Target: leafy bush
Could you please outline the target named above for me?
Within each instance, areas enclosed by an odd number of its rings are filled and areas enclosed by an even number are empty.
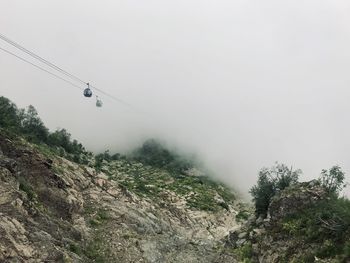
[[[239,257],[240,261],[241,262],[245,263],[249,263],[253,262],[253,249],[251,243],[246,243],[246,244],[234,250],[234,253]]]
[[[70,243],[69,244],[69,250],[74,253],[78,255],[81,255],[82,254],[82,250],[81,247],[76,244],[77,243],[72,242]]]
[[[329,192],[327,193],[338,195],[339,193],[346,185],[344,182],[345,178],[345,174],[344,173],[339,166],[333,166],[329,171],[327,170],[322,170],[319,180],[320,181],[322,186]]]
[[[93,239],[93,240],[89,242],[85,249],[84,248],[83,252],[88,259],[92,260],[92,262],[101,263],[109,262],[107,259],[105,254],[109,254],[110,253],[104,242],[106,242],[100,237],[98,236]]]
[[[28,199],[32,201],[34,201],[37,197],[37,196],[32,186],[22,177],[20,177],[19,180],[19,189],[27,194]]]
[[[235,217],[238,222],[245,221],[249,218],[249,211],[244,210],[240,210]]]
[[[267,215],[268,208],[272,198],[276,193],[278,191],[282,190],[292,184],[297,183],[301,171],[297,170],[293,171],[291,167],[290,169],[285,165],[276,163],[276,165],[269,169],[268,168],[264,168],[259,172],[259,176],[257,184],[251,188],[250,192],[253,197],[253,199],[255,206],[255,212],[257,216],[261,216],[266,217]]]

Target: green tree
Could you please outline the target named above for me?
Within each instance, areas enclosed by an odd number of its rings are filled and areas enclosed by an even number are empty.
[[[83,146],[76,140],[71,141],[71,135],[64,129],[57,130],[51,134],[47,128],[46,128],[43,122],[40,118],[36,109],[31,104],[26,110],[17,108],[17,106],[8,99],[4,97],[0,96],[0,127],[12,133],[26,137],[31,142],[39,144],[43,143],[52,146],[59,147],[55,149],[60,155],[79,163],[88,163],[88,159],[92,154],[87,152]]]
[[[74,162],[87,164],[88,163],[87,156],[88,154],[84,147],[76,140],[71,141],[71,134],[66,131],[68,130],[63,129],[59,129],[49,135],[47,144],[51,146],[54,146],[59,147],[61,156],[64,156],[69,159],[74,161]]]
[[[17,109],[16,105],[6,98],[1,96],[0,99],[0,127],[5,128],[13,132],[17,132],[19,131],[21,126],[19,114],[19,110]]]
[[[288,168],[286,165],[277,163],[271,168],[263,168],[259,173],[258,181],[256,185],[251,188],[250,192],[253,198],[253,201],[255,205],[255,212],[257,216],[261,216],[266,217],[270,203],[272,198],[276,193],[276,192],[284,189],[292,184],[297,183],[300,173],[301,175],[301,170],[297,170],[293,171],[292,168]]]
[[[322,186],[326,189],[328,193],[338,195],[341,190],[346,186],[345,179],[345,174],[339,166],[334,166],[328,170],[322,170],[319,180]]]
[[[72,153],[71,138],[71,134],[69,133],[64,129],[59,129],[49,135],[48,142],[50,145],[54,146],[58,146],[64,148],[67,152]]]
[[[37,142],[42,142],[46,143],[48,138],[49,132],[40,118],[34,106],[30,105],[27,110],[26,112],[22,111],[21,123],[23,133],[27,136],[29,140]]]

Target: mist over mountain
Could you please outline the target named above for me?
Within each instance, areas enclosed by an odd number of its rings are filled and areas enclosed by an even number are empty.
[[[125,262],[140,262],[161,263],[168,262],[219,263],[258,262],[275,263],[284,262],[347,262],[350,258],[350,200],[342,196],[341,192],[346,185],[345,173],[340,166],[323,169],[319,177],[307,182],[299,182],[301,170],[277,162],[273,167],[260,169],[257,182],[250,190],[253,203],[244,203],[238,191],[214,178],[217,171],[208,169],[198,156],[185,154],[158,140],[150,139],[126,154],[112,153],[108,150],[96,155],[90,152],[65,129],[49,130],[44,124],[34,106],[21,109],[8,99],[0,96],[0,231],[2,235],[0,242],[0,262]]]
[[[127,152],[148,138],[158,138],[183,151],[198,154],[210,168],[216,171],[216,176],[245,192],[256,181],[258,169],[278,161],[303,170],[304,180],[317,177],[322,168],[338,164],[350,175],[348,157],[350,152],[348,114],[350,107],[348,102],[350,77],[347,71],[350,65],[349,3],[345,1],[260,1],[171,1],[123,2],[107,1],[103,4],[91,1],[77,1],[70,3],[38,0],[26,2],[16,0],[1,2],[0,31],[45,58],[109,93],[130,103],[133,107],[126,107],[102,96],[104,107],[96,110],[94,102],[83,97],[80,91],[29,66],[4,53],[0,53],[1,83],[0,93],[23,107],[33,103],[49,129],[66,128],[90,150],[97,153],[108,148],[114,152]],[[2,42],[2,47],[13,49]]]
[[[28,1],[13,0],[0,2],[0,262],[129,263],[211,263],[350,262],[350,139],[349,104],[350,92],[350,2],[343,0],[280,1],[276,0],[206,0],[94,1],[36,0]]]

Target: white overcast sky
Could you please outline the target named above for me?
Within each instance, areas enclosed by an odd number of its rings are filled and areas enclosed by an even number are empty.
[[[217,176],[244,192],[255,183],[259,169],[279,161],[303,170],[305,180],[317,177],[321,170],[339,163],[350,176],[350,102],[350,2],[333,0],[286,1],[274,0],[211,0],[178,0],[174,1],[162,0],[139,1],[133,0],[114,1],[60,0],[1,0],[0,5],[0,32],[41,56],[98,87],[135,106],[131,109],[102,97],[105,103],[104,108],[96,109],[93,99],[85,99],[80,91],[0,51],[0,94],[11,99],[21,108],[33,103],[49,129],[66,128],[90,150],[99,151],[108,148],[114,151],[124,151],[138,144],[146,137],[159,137],[184,150],[197,152],[217,172]],[[0,46],[28,58],[1,40]]]

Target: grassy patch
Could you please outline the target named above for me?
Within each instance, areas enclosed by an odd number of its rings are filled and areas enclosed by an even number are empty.
[[[37,199],[37,195],[34,190],[32,186],[22,177],[20,178],[19,179],[19,189],[27,194],[28,199],[32,201],[36,200]]]
[[[100,225],[101,223],[99,220],[95,219],[90,219],[89,221],[90,225],[95,227]]]
[[[57,174],[61,175],[64,174],[64,168],[61,168],[63,167],[57,165],[53,165],[52,167],[52,171]]]
[[[220,206],[219,205],[215,200],[213,194],[210,192],[205,191],[201,191],[198,195],[192,195],[191,197],[187,198],[187,205],[192,208],[195,208],[199,210],[209,211],[216,212]]]
[[[171,174],[165,170],[148,166],[140,166],[136,163],[125,162],[124,163],[118,162],[118,168],[113,167],[113,163],[109,165],[110,169],[118,169],[119,174],[121,171],[127,175],[123,177],[112,176],[111,179],[117,181],[131,191],[140,196],[151,198],[156,202],[163,199],[162,193],[165,191],[170,191],[175,193],[179,196],[186,198],[188,207],[200,210],[211,211],[217,211],[221,209],[229,210],[229,204],[235,200],[235,197],[231,190],[223,185],[212,180],[205,176],[197,177],[178,174],[178,175]]]
[[[96,211],[93,207],[86,207],[85,209],[85,213],[92,216],[92,218],[90,218],[89,223],[91,226],[96,227],[100,225],[105,221],[107,221],[110,217],[107,211],[106,210],[101,208]]]
[[[240,222],[248,220],[250,214],[249,211],[244,210],[240,210],[236,216],[237,217],[235,217],[238,222]]]
[[[335,257],[350,259],[350,249],[348,240],[350,240],[350,201],[346,199],[334,197],[320,202],[304,210],[289,216],[283,220],[280,226],[281,231],[288,235],[292,235],[306,243],[314,243],[318,245],[318,249],[315,251],[315,255],[320,258],[331,258]]]
[[[253,259],[253,251],[251,243],[246,243],[246,244],[238,248],[234,249],[234,254],[238,256],[240,260],[240,262],[247,263],[251,263],[253,262],[252,257]]]
[[[87,258],[88,257],[92,262],[99,263],[105,263],[109,262],[106,257],[106,253],[108,253],[108,248],[106,251],[106,249],[101,238],[97,237],[95,239],[88,243],[88,244],[84,250],[83,252]]]
[[[69,244],[69,250],[74,253],[78,255],[81,255],[83,252],[80,246],[78,246],[75,242],[74,244],[73,242]]]
[[[97,216],[99,220],[104,221],[109,219],[110,217],[107,211],[103,209],[99,209],[97,213]]]

